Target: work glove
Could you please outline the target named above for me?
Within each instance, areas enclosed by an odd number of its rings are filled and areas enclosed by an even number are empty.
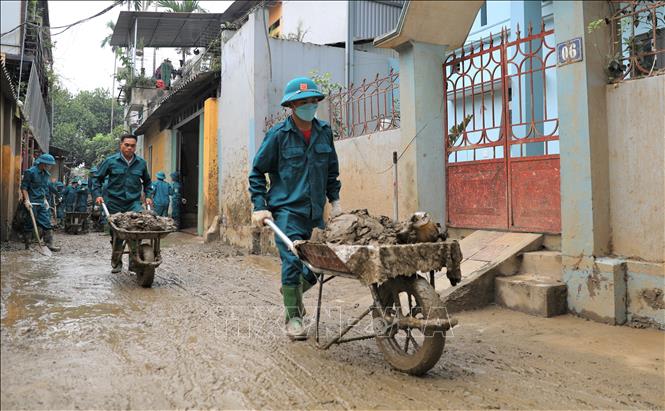
[[[263,220],[267,218],[273,221],[273,217],[270,211],[266,210],[260,210],[258,211],[254,211],[252,214],[252,222],[256,227],[261,228],[265,225]]]
[[[29,200],[29,199],[25,201],[24,202],[24,206],[29,209],[32,209],[32,204]]]
[[[184,206],[187,202],[188,201],[184,198],[182,198],[181,201]]]
[[[336,200],[331,202],[331,207],[330,218],[334,218],[342,214],[342,209],[341,205],[340,200]]]

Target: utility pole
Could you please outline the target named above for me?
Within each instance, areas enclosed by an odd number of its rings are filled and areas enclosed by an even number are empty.
[[[111,94],[111,112],[110,129],[110,133],[112,133],[114,125],[114,115],[115,89],[116,71],[117,57],[115,48],[113,48],[114,62],[113,76]]]

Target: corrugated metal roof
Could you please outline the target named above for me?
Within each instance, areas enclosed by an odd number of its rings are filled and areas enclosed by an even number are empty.
[[[218,84],[220,72],[210,72],[201,72],[181,83],[177,89],[171,90],[171,92],[158,101],[157,106],[134,132],[138,135],[144,134],[154,122],[162,118],[170,116],[179,109],[195,102],[215,89],[211,84]]]
[[[182,13],[166,12],[122,11],[116,23],[110,46],[116,46],[127,47],[133,40],[134,23],[138,20],[137,35],[138,42],[142,40],[144,47],[204,47],[208,45],[212,38],[216,38],[219,34],[221,24],[225,22],[232,23],[241,18],[259,2],[255,0],[234,1],[224,13]]]
[[[122,11],[116,23],[110,45],[115,46],[128,47],[134,38],[134,25],[137,21],[137,42],[145,47],[206,47],[211,40],[219,35],[223,13],[180,13],[158,12],[136,12]]]
[[[355,14],[355,19],[354,36],[356,40],[363,39],[372,39],[394,29],[398,21],[405,0],[358,0],[352,2]]]

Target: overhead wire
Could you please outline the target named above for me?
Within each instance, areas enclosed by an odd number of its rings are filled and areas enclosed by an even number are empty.
[[[25,22],[18,25],[10,30],[0,34],[0,38],[5,36],[26,25],[31,26],[38,27],[42,29],[47,29],[51,30],[56,29],[64,29],[56,33],[50,33],[50,36],[59,35],[70,29],[70,28],[100,16],[106,13],[117,6],[122,4],[123,0],[116,0],[112,5],[107,7],[101,11],[93,15],[69,24],[64,25],[60,26],[41,26],[37,24],[30,22]]]

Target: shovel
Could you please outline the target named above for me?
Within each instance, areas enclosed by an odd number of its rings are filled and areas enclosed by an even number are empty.
[[[43,243],[39,233],[38,229],[34,215],[32,206],[26,208],[28,209],[31,219],[35,235],[39,244],[38,251],[41,254],[49,257],[52,256],[51,250]]]

